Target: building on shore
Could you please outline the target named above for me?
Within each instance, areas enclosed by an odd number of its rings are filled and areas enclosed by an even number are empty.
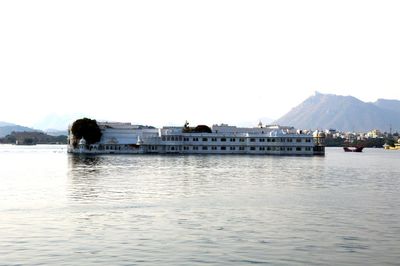
[[[383,145],[384,149],[391,150],[400,150],[400,139],[398,139],[397,143],[394,143],[394,146],[391,146],[387,144]]]
[[[97,122],[102,134],[99,142],[90,144],[83,138],[78,140],[74,137],[70,126],[69,133],[69,139],[68,152],[72,153],[95,154],[246,154],[269,155],[324,155],[325,151],[324,141],[326,135],[322,132],[306,133],[291,127],[275,126],[264,126],[260,123],[257,127],[250,128],[231,126],[225,124],[215,125],[211,127],[200,125],[196,127],[189,127],[187,122],[183,127],[169,127],[157,128],[146,126],[132,125],[128,123]]]

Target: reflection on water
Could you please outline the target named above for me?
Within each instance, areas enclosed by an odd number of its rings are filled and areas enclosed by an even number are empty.
[[[102,191],[98,189],[98,180],[100,173],[99,174],[101,163],[102,157],[98,156],[74,156],[70,155],[72,156],[68,156],[68,172],[69,180],[71,183],[71,193],[70,198],[77,200],[87,200],[93,198],[97,198]]]
[[[104,158],[100,156],[79,155],[69,155],[68,158],[69,165],[70,169],[84,168],[89,169],[94,169],[97,165],[101,164],[101,160]]]
[[[13,265],[37,265],[41,264],[68,265],[124,265],[129,264],[160,265],[224,264],[243,265],[254,263],[280,265],[327,265],[348,264],[369,265],[396,264],[400,259],[398,248],[400,244],[400,200],[398,196],[400,169],[396,167],[400,154],[368,149],[363,154],[348,154],[336,149],[328,149],[326,157],[217,156],[163,156],[153,155],[73,156],[61,151],[65,148],[52,146],[29,150],[10,147],[2,149],[0,145],[0,161],[4,163],[0,169],[0,234],[0,264]]]

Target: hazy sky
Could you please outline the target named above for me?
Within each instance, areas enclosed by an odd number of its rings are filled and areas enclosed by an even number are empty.
[[[95,118],[158,125],[181,124],[185,121],[208,124],[224,122],[258,121],[261,117],[278,118],[315,92],[352,95],[366,101],[374,101],[378,98],[400,99],[400,1],[284,1],[216,1],[81,1],[52,1],[0,1],[0,120],[28,125],[32,125],[47,115],[53,113],[60,115],[82,114]]]

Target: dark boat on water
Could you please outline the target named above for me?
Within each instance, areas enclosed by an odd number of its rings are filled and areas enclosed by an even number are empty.
[[[344,151],[347,152],[362,152],[362,151],[364,147],[360,146],[356,146],[358,147],[343,147]]]

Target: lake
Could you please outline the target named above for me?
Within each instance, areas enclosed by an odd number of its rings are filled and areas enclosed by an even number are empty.
[[[127,155],[75,156],[66,154],[66,146],[48,145],[26,146],[0,145],[0,265],[246,265],[250,264],[275,265],[400,265],[400,152],[380,149],[366,149],[361,153],[346,153],[337,148],[327,148],[325,157],[248,156],[236,155]]]

